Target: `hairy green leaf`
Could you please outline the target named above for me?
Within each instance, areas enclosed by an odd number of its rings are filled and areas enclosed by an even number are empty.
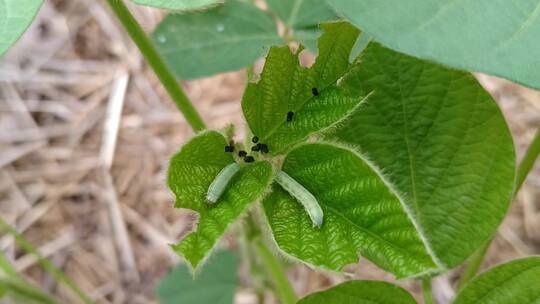
[[[282,39],[278,35],[275,23],[269,15],[250,4],[234,0],[230,0],[221,6],[200,12],[185,14],[170,14],[160,23],[153,34],[158,50],[172,68],[178,77],[185,79],[192,79],[223,72],[237,70],[250,64],[264,53],[270,45],[282,43]]]
[[[362,96],[371,94],[367,102],[362,105],[328,136],[354,146],[371,160],[379,168],[403,201],[406,210],[415,222],[439,264],[451,268],[461,263],[493,234],[505,214],[512,196],[515,162],[514,149],[511,136],[501,112],[491,97],[479,84],[471,74],[451,69],[389,50],[376,43],[371,43],[358,58],[358,63],[342,81],[341,85]]]
[[[419,57],[438,61],[451,66],[500,76],[535,88],[540,89],[540,59],[536,54],[540,54],[540,3],[536,0],[522,0],[518,1],[498,0],[455,1],[439,0],[410,0],[405,3],[401,0],[328,0],[336,10],[356,25],[373,36],[378,41],[396,50]]]
[[[356,154],[347,149],[327,144],[304,144],[293,150],[287,155],[282,169],[314,195],[324,212],[324,220],[320,229],[313,228],[311,221],[301,204],[292,197],[278,185],[274,185],[273,192],[264,199],[264,209],[275,239],[280,249],[287,253],[312,265],[339,272],[344,265],[357,262],[359,253],[384,269],[402,277],[416,276],[430,271],[436,268],[425,248],[413,224],[404,211],[399,200],[391,191],[373,168]]]
[[[310,69],[300,66],[298,56],[292,53],[287,46],[271,48],[269,53],[259,82],[248,84],[242,100],[244,115],[252,132],[260,138],[260,142],[267,144],[271,155],[280,154],[297,142],[303,140],[313,133],[330,126],[339,120],[354,108],[359,103],[360,99],[347,93],[336,85],[337,80],[346,73],[349,67],[349,55],[359,33],[354,27],[347,23],[330,23],[324,25],[325,33],[319,40],[320,53],[314,65]],[[292,121],[287,121],[288,112],[293,112]],[[314,96],[313,91],[314,87],[317,91],[319,96]]]
[[[0,0],[0,56],[10,47],[16,42],[33,20],[43,2],[42,0]]]
[[[379,281],[350,281],[338,285],[324,291],[314,293],[307,296],[300,300],[297,304],[327,304],[329,303],[338,304],[416,304],[414,298],[405,290],[397,286],[387,282]]]
[[[191,209],[199,213],[199,219],[197,230],[189,234],[178,245],[173,245],[173,249],[187,259],[194,269],[207,255],[227,229],[265,190],[271,181],[272,173],[271,165],[267,162],[257,162],[243,165],[239,172],[234,175],[227,188],[216,204],[210,205],[205,202],[205,197],[208,189],[213,180],[223,168],[234,161],[231,153],[224,152],[224,147],[228,144],[224,136],[214,130],[199,134],[185,145],[171,160],[168,175],[168,185],[176,196],[175,207]]]
[[[178,265],[165,277],[159,282],[155,292],[159,300],[159,304],[229,304],[233,303],[234,296],[237,285],[237,276],[238,262],[236,257],[230,251],[218,251],[208,262],[204,269],[194,279],[185,265]]]
[[[512,261],[498,266],[483,273],[469,283],[458,295],[453,304],[467,304],[471,303],[480,304],[535,304],[540,303],[540,257],[536,256]]]
[[[224,3],[224,0],[132,0],[137,4],[159,8],[174,10],[184,11],[197,10],[208,8],[216,5]]]

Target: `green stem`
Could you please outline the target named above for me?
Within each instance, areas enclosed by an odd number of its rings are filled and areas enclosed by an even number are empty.
[[[433,304],[434,302],[432,294],[431,278],[424,278],[422,281],[422,288],[424,299],[425,304]]]
[[[462,274],[457,286],[458,291],[462,289],[472,278],[474,278],[480,267],[488,250],[491,243],[492,239],[489,239],[481,248],[474,253]]]
[[[55,278],[58,282],[62,282],[68,287],[85,303],[93,303],[90,297],[83,292],[76,284],[75,282],[68,277],[49,260],[47,258],[40,254],[38,250],[30,243],[18,232],[1,218],[0,219],[0,231],[2,230],[11,235],[15,238],[16,243],[26,252],[32,254],[36,257],[39,264]]]
[[[9,293],[14,295],[16,299],[21,300],[23,299],[28,300],[33,303],[51,304],[55,304],[58,302],[53,298],[39,289],[28,283],[18,278],[0,278],[0,287],[4,287],[7,291]]]
[[[125,5],[122,0],[106,0],[130,36],[165,88],[194,131],[200,131],[205,129],[205,125],[200,116],[187,97],[180,86],[174,75],[156,49],[153,43],[138,23]]]
[[[540,152],[540,127],[536,133],[523,158],[517,169],[516,178],[514,185],[514,197],[517,195],[530,171],[532,170]],[[470,259],[458,283],[458,290],[462,289],[472,278],[474,278],[482,263],[493,239],[493,237],[475,253]]]
[[[282,304],[293,304],[297,302],[297,298],[286,276],[283,268],[279,260],[277,260],[273,254],[266,246],[261,240],[256,240],[255,246],[262,261],[265,267],[272,279]]]
[[[538,156],[540,153],[540,127],[536,133],[524,156],[517,170],[514,194],[515,196],[520,189],[529,173],[533,168]]]

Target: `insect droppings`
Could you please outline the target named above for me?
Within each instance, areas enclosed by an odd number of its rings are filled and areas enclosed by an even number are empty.
[[[268,146],[265,144],[261,144],[263,143],[259,144],[258,143],[260,151],[263,153],[268,153],[269,151]]]
[[[280,186],[299,202],[303,205],[304,208],[311,220],[314,227],[318,228],[322,225],[324,216],[323,211],[319,204],[317,200],[308,190],[286,173],[280,170],[276,175],[275,179]]]
[[[256,136],[253,136],[252,141],[253,143],[257,143],[259,140],[260,139]]]
[[[319,94],[319,93],[318,89],[314,87],[313,89],[312,87],[312,93],[314,96],[318,96]]]
[[[244,156],[244,160],[247,164],[248,163],[254,162],[254,157],[249,155],[245,157]]]
[[[292,111],[289,111],[287,114],[287,122],[291,122],[293,118],[294,114]]]
[[[238,152],[238,156],[241,157],[245,157],[247,154],[247,152],[243,150],[241,150]]]
[[[229,146],[225,146],[225,152],[230,152],[228,153],[233,152],[234,152],[234,146],[232,145],[227,145]]]
[[[215,204],[225,191],[228,184],[236,173],[240,170],[240,166],[236,163],[231,163],[222,169],[218,174],[210,185],[207,191],[206,198],[206,203],[211,204]]]
[[[256,152],[260,151],[260,144],[256,144],[258,145],[255,145],[251,147],[251,151],[255,151]]]

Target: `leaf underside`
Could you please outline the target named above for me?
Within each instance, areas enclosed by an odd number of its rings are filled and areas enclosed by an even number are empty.
[[[6,0],[0,0],[0,56],[2,56],[7,50],[10,47],[16,42],[26,29],[32,22],[43,2],[40,0],[18,0],[14,1]]]
[[[421,0],[409,0],[405,6],[402,0],[329,0],[330,4],[341,14],[357,26],[371,35],[378,41],[396,50],[418,57],[434,60],[453,67],[482,72],[506,78],[540,90],[540,57],[536,55],[540,52],[540,3],[536,0],[509,1],[505,0],[450,1],[442,0],[429,1]]]
[[[216,5],[224,3],[224,0],[133,0],[136,4],[142,5],[165,9],[183,11],[198,10],[212,7]]]
[[[371,43],[358,58],[358,63],[341,82],[342,86],[362,96],[370,94],[369,99],[357,109],[325,138],[346,143],[364,154],[378,167],[400,196],[438,262],[447,267],[453,267],[461,263],[493,234],[505,214],[512,196],[515,162],[514,150],[511,135],[500,111],[493,100],[478,83],[471,74],[451,69],[389,50],[376,43]]]
[[[474,279],[459,293],[453,304],[467,304],[471,303],[480,304],[533,304],[540,303],[540,257],[536,256],[512,261],[498,266],[483,273]]]
[[[304,144],[289,153],[281,169],[301,184],[316,197],[324,213],[324,221],[322,227],[318,229],[312,227],[311,221],[301,205],[279,186],[275,185],[271,194],[264,199],[265,212],[277,244],[283,251],[312,265],[339,272],[345,265],[357,262],[359,253],[382,268],[395,274],[399,277],[406,277],[428,272],[436,268],[425,248],[419,236],[397,198],[387,187],[376,172],[364,161],[351,151],[328,144]]]
[[[237,286],[237,276],[238,260],[230,251],[218,251],[210,260],[203,270],[194,278],[190,273],[188,268],[184,265],[178,265],[164,278],[159,282],[156,290],[156,294],[160,304],[198,303],[219,304],[232,304]]]
[[[297,54],[293,54],[288,46],[271,48],[266,60],[260,81],[256,83],[249,83],[242,99],[242,110],[252,132],[260,138],[260,142],[267,144],[271,155],[281,154],[295,144],[305,139],[310,135],[334,124],[359,104],[360,99],[337,86],[337,80],[345,74],[349,67],[349,54],[360,32],[347,23],[340,22],[323,25],[325,32],[319,40],[319,55],[314,65],[310,68],[305,68],[300,65]],[[287,121],[288,112],[295,113],[291,121]],[[319,92],[318,96],[313,95],[314,88]]]
[[[325,304],[330,303],[339,304],[343,303],[352,304],[416,304],[414,298],[404,289],[390,283],[381,281],[349,281],[320,292],[313,293],[300,300],[297,304]]]
[[[224,72],[238,70],[252,63],[258,58],[263,55],[270,45],[282,43],[282,39],[278,35],[275,23],[269,15],[250,4],[236,0],[229,0],[223,5],[204,11],[185,14],[170,14],[159,24],[152,36],[160,53],[179,78],[186,79],[193,79]]]
[[[189,234],[178,244],[172,246],[175,251],[185,257],[195,269],[207,255],[230,225],[238,219],[241,215],[265,190],[269,185],[272,175],[271,165],[267,162],[257,162],[243,166],[233,177],[224,193],[215,205],[208,205],[205,201],[205,196],[208,188],[218,173],[226,166],[234,161],[231,153],[224,152],[224,148],[227,144],[225,137],[220,133],[213,131],[209,131],[200,134],[184,145],[180,152],[171,159],[168,175],[168,185],[176,196],[175,207],[191,209],[199,213],[199,220],[196,231]]]
[[[337,19],[336,14],[326,0],[312,0],[308,1],[300,0],[266,0],[270,10],[275,13],[288,28],[292,30],[294,38],[298,40],[312,52],[317,52],[317,39],[321,32],[319,28],[319,23]]]

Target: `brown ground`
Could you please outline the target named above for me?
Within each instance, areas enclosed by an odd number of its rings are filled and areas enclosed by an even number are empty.
[[[164,173],[168,159],[192,133],[152,73],[146,68],[138,52],[100,1],[46,1],[36,21],[31,28],[2,61],[0,67],[0,213],[57,265],[100,303],[155,303],[153,292],[155,284],[179,258],[169,250],[167,244],[176,240],[189,228],[192,216],[186,211],[171,208],[172,196],[164,186]],[[540,171],[536,169],[525,184],[504,223],[491,249],[485,266],[523,256],[540,253]],[[239,102],[246,80],[244,72],[235,72],[182,84],[210,127],[219,129],[232,121],[242,129],[243,125]],[[479,75],[480,80],[498,101],[511,127],[520,159],[540,122],[540,92],[530,90],[500,79]],[[77,299],[64,287],[60,286],[37,265],[34,258],[18,250],[9,236],[0,236],[0,247],[13,261],[15,267],[27,277],[67,303],[77,303]],[[313,271],[299,264],[289,271],[295,290],[301,295],[344,280],[343,276]],[[349,268],[354,277],[393,280],[389,276],[363,260],[359,266]],[[451,274],[437,279],[434,291],[441,303],[448,303],[456,276]],[[163,13],[151,9],[133,8],[140,21],[149,31],[158,21]],[[237,303],[254,303],[253,293],[247,286],[238,291]],[[415,283],[400,282],[415,292],[420,288]],[[123,86],[127,78],[127,91]]]

